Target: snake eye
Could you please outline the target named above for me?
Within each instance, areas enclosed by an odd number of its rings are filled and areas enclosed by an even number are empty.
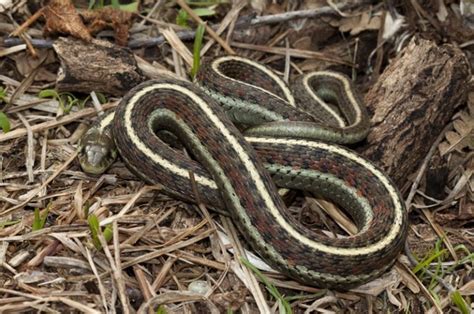
[[[78,158],[83,171],[92,174],[102,174],[108,169],[115,160],[117,155],[115,144],[110,133],[108,132],[102,132],[96,128],[91,128],[84,136],[80,142],[80,148]]]

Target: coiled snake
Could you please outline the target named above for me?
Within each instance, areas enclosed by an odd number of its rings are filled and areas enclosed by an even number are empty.
[[[299,281],[312,285],[345,289],[358,285],[378,276],[392,265],[404,244],[407,230],[407,218],[403,203],[395,186],[376,166],[352,151],[332,143],[346,144],[362,140],[368,134],[369,122],[366,111],[348,79],[341,74],[327,71],[306,74],[297,79],[290,89],[276,74],[263,65],[241,57],[231,56],[217,58],[204,65],[197,76],[199,87],[186,82],[168,79],[149,81],[134,88],[122,99],[115,113],[105,117],[83,140],[80,160],[84,169],[95,173],[105,170],[109,165],[100,163],[116,153],[107,146],[115,143],[119,153],[130,169],[149,183],[161,183],[172,194],[190,201],[195,201],[188,173],[193,172],[202,201],[208,205],[227,209],[235,221],[241,233],[261,256],[276,269]],[[332,239],[316,233],[297,222],[289,214],[275,186],[308,191],[328,199],[345,209],[360,229],[356,235]],[[168,131],[175,135],[195,159],[187,157],[164,142],[155,134],[162,131]]]

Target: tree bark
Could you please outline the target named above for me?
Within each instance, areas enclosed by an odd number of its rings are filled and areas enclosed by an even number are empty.
[[[61,38],[54,42],[53,46],[61,62],[61,66],[57,80],[57,90],[64,91],[89,93],[93,91],[119,96],[123,95],[136,85],[146,80],[146,78],[138,67],[133,54],[130,50],[99,40],[93,40],[92,43],[87,43],[77,40],[66,38]]]
[[[359,150],[362,154],[383,168],[390,177],[400,186],[406,182],[406,178],[416,169],[445,125],[449,122],[457,107],[465,103],[469,80],[471,75],[467,59],[459,49],[451,45],[438,46],[430,41],[419,39],[413,39],[405,49],[385,70],[376,83],[366,95],[365,100],[372,117],[371,121],[372,126],[366,142]]]

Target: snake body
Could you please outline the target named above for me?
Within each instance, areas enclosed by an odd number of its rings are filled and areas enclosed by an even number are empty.
[[[189,178],[190,170],[194,175],[201,201],[211,206],[227,209],[234,219],[240,231],[252,246],[270,265],[298,281],[317,286],[347,289],[377,277],[392,265],[404,244],[407,228],[407,216],[398,192],[389,179],[373,164],[346,148],[316,140],[314,138],[345,143],[361,140],[367,134],[368,122],[366,113],[347,78],[333,72],[305,75],[290,89],[269,68],[240,57],[220,57],[204,66],[198,76],[200,87],[178,80],[157,80],[144,83],[131,90],[122,100],[115,113],[103,119],[99,129],[111,124],[113,138],[120,154],[130,169],[149,183],[162,183],[170,193],[190,201],[196,201]],[[329,199],[346,210],[358,225],[359,233],[353,236],[331,239],[307,228],[291,218],[275,186],[308,191]],[[166,144],[156,134],[161,131],[168,131],[177,136],[194,158],[190,158]],[[335,103],[348,102],[348,108],[339,108],[326,104],[323,99]],[[308,100],[325,103],[315,112]],[[296,101],[291,90],[297,93]],[[320,120],[329,121],[325,126]]]

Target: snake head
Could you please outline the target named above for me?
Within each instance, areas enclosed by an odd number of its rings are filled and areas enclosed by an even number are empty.
[[[115,160],[117,156],[117,152],[114,140],[113,141],[112,134],[107,130],[101,130],[97,127],[93,127],[86,132],[79,144],[80,149],[79,152],[78,157],[81,167],[84,172],[92,174],[101,174],[105,172]]]

